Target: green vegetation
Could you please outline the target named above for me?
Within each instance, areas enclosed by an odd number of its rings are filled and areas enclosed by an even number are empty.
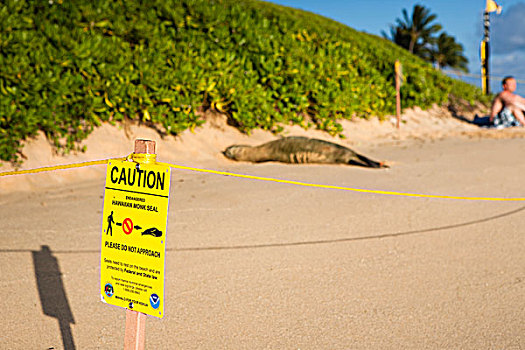
[[[341,24],[313,14],[268,3],[249,0],[124,0],[108,1],[60,0],[40,1],[6,0],[0,6],[0,160],[19,162],[21,141],[42,130],[63,152],[73,149],[97,126],[106,121],[113,123],[127,118],[150,124],[168,134],[176,134],[203,124],[202,111],[215,110],[226,114],[230,123],[246,133],[257,127],[279,133],[282,124],[293,123],[306,127],[315,127],[333,134],[341,133],[340,118],[382,116],[395,113],[394,60],[400,59],[406,80],[402,88],[402,107],[419,106],[423,108],[447,102],[450,93],[468,101],[485,100],[479,89],[445,76],[420,59],[386,40],[354,30]]]

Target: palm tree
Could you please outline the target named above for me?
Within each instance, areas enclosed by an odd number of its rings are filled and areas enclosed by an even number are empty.
[[[436,40],[434,47],[430,51],[430,60],[440,69],[447,67],[456,68],[468,73],[467,63],[469,62],[463,54],[463,46],[456,42],[455,38],[443,32]]]
[[[387,39],[404,48],[408,48],[408,47],[410,43],[410,36],[403,31],[400,27],[395,27],[397,26],[390,25],[390,36],[388,35],[383,31],[381,32],[383,37]]]
[[[421,56],[425,56],[425,47],[432,43],[432,35],[440,31],[443,27],[439,24],[431,24],[438,16],[434,14],[430,14],[430,10],[420,5],[415,5],[413,9],[412,15],[410,18],[406,9],[402,9],[403,19],[396,18],[396,26],[391,25],[391,37],[388,38],[383,31],[383,36],[389,39],[408,50],[410,52]]]
[[[463,54],[463,46],[456,42],[455,38],[443,32],[437,37],[433,36],[443,28],[440,24],[433,23],[438,16],[430,13],[430,10],[420,5],[415,5],[410,18],[406,9],[402,10],[403,18],[396,18],[396,25],[390,25],[390,37],[383,30],[382,35],[395,43],[427,61],[434,63],[438,69],[446,67],[450,67],[459,69],[463,71],[468,72],[467,64],[468,60]]]

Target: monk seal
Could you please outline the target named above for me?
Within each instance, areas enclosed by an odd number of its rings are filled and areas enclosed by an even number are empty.
[[[375,168],[384,168],[389,167],[382,162],[377,162],[357,153],[346,147],[330,142],[322,140],[303,137],[286,137],[257,146],[232,145],[222,152],[227,158],[238,161],[260,162],[275,161],[289,163],[313,163],[336,164],[345,164],[356,165]]]

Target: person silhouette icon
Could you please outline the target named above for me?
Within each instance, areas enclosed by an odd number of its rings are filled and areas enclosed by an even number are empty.
[[[107,219],[108,223],[108,227],[106,231],[106,234],[110,234],[111,237],[112,235],[112,223],[115,223],[113,219],[113,210],[110,215],[109,215]]]

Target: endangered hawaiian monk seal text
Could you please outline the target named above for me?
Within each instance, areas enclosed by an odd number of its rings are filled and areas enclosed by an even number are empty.
[[[234,145],[227,148],[223,153],[227,158],[238,161],[260,162],[275,161],[287,163],[305,163],[348,164],[375,168],[388,167],[385,163],[374,161],[346,147],[331,142],[303,137],[286,137],[278,140],[265,143],[256,147],[241,145]]]

